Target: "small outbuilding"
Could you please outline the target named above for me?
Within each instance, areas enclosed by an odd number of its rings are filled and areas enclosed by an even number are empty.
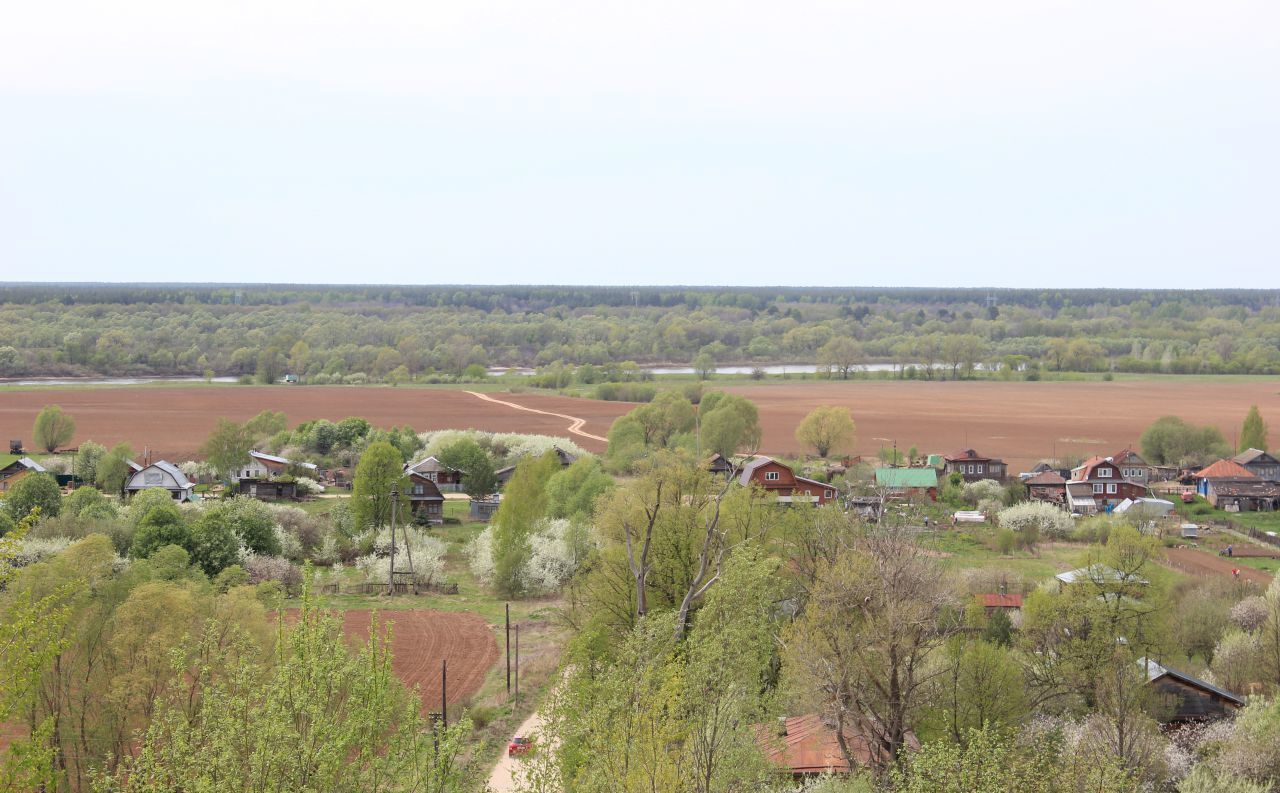
[[[1230,716],[1245,704],[1243,697],[1182,672],[1167,667],[1144,657],[1137,661],[1157,695],[1157,710],[1162,726],[1178,726],[1198,722],[1211,721]]]

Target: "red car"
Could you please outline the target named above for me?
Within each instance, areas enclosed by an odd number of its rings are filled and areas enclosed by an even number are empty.
[[[516,736],[509,742],[508,749],[508,756],[512,757],[530,752],[533,746],[531,739],[520,736]]]

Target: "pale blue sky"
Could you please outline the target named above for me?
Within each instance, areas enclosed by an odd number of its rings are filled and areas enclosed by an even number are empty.
[[[503,283],[1280,287],[1277,234],[1280,223],[1280,4],[1271,0],[1055,2],[1048,0],[757,2],[753,0],[511,0],[507,2],[322,2],[318,0],[120,0],[109,2],[40,1],[7,8],[0,30],[0,280],[251,281],[394,283]]]

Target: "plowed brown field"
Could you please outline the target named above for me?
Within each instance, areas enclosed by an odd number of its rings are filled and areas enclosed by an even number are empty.
[[[569,421],[485,401],[463,391],[439,389],[368,387],[229,386],[223,387],[107,388],[48,389],[0,392],[0,439],[24,439],[30,449],[32,425],[37,414],[44,405],[57,404],[76,419],[77,429],[73,444],[89,439],[109,446],[126,440],[139,452],[150,448],[154,458],[185,459],[193,457],[220,417],[243,421],[264,410],[284,411],[291,426],[320,417],[335,421],[352,416],[364,417],[378,427],[409,424],[418,431],[455,428],[568,436]],[[604,436],[614,418],[630,409],[632,405],[545,395],[521,395],[510,399],[541,410],[585,418],[584,430]],[[603,452],[604,443],[574,435],[574,440],[585,448]],[[505,400],[509,395],[494,395]]]
[[[756,401],[764,428],[762,451],[782,455],[804,451],[794,437],[795,426],[813,408],[826,404],[849,406],[858,425],[856,453],[870,455],[896,441],[902,451],[914,445],[922,452],[947,452],[967,446],[1008,461],[1016,473],[1042,458],[1111,454],[1138,440],[1144,428],[1158,416],[1173,415],[1219,427],[1230,443],[1250,405],[1258,404],[1264,416],[1280,416],[1280,384],[1258,380],[1183,380],[1171,379],[1116,382],[1040,382],[809,381],[729,386],[725,389]],[[48,389],[0,392],[0,438],[29,438],[34,417],[43,405],[56,403],[75,416],[78,426],[74,443],[87,439],[109,444],[127,439],[136,449],[150,448],[156,456],[182,459],[193,455],[221,415],[241,421],[265,409],[284,411],[292,425],[308,419],[363,416],[378,426],[410,424],[417,429],[471,428],[568,436],[571,422],[561,417],[523,411],[455,390],[373,387],[204,387]],[[613,419],[635,405],[546,395],[494,393],[496,399],[583,420],[582,431],[604,437]],[[604,443],[574,434],[573,439],[586,448],[601,451]]]
[[[442,691],[441,661],[448,661],[448,703],[453,704],[465,699],[478,691],[487,673],[498,657],[498,646],[492,630],[481,616],[467,612],[450,612],[423,609],[378,611],[378,618],[391,629],[392,671],[408,687],[419,689],[424,711],[439,711]],[[343,612],[343,632],[354,642],[364,642],[368,639],[373,610],[352,609]],[[297,612],[291,609],[286,616],[287,622],[296,618]]]
[[[1270,585],[1273,577],[1264,571],[1235,563],[1230,559],[1217,556],[1197,549],[1181,548],[1166,549],[1166,557],[1172,566],[1183,571],[1197,575],[1231,577],[1233,568],[1240,570],[1240,578],[1255,584],[1264,589]]]

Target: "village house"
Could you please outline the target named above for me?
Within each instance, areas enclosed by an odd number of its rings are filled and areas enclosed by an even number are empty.
[[[995,458],[989,458],[979,455],[974,449],[964,449],[945,456],[943,460],[945,474],[957,473],[961,474],[966,482],[974,482],[986,479],[1001,481],[1007,476],[1007,466],[1003,460]]]
[[[511,465],[500,469],[495,472],[497,487],[500,489],[505,486],[515,471],[517,465]],[[555,445],[551,450],[556,454],[560,461],[562,468],[570,466],[578,459],[577,456],[566,451]]]
[[[1229,512],[1274,511],[1280,508],[1280,483],[1265,480],[1257,476],[1237,461],[1221,459],[1192,475],[1192,479],[1196,484],[1196,491],[1215,507]]]
[[[1028,499],[1034,501],[1042,501],[1058,505],[1065,505],[1067,500],[1066,495],[1067,480],[1055,471],[1051,470],[1046,470],[1035,474],[1023,480],[1022,484],[1027,488]]]
[[[1215,720],[1231,716],[1245,704],[1243,698],[1216,686],[1143,657],[1137,661],[1156,694],[1155,710],[1159,715],[1159,722],[1165,727]]]
[[[236,485],[238,494],[265,501],[273,501],[294,500],[298,498],[296,481],[291,480],[247,479],[241,478]]]
[[[21,457],[0,469],[0,493],[6,492],[20,480],[33,473],[45,473],[45,469],[29,457]]]
[[[746,462],[738,475],[739,484],[745,487],[756,486],[775,496],[780,503],[807,502],[823,505],[833,501],[837,493],[831,484],[797,476],[792,468],[767,456],[757,456]]]
[[[286,458],[253,450],[249,454],[249,461],[236,471],[236,478],[240,480],[268,480],[286,474],[291,467],[305,471],[308,476],[320,479],[320,472],[316,464],[305,462],[296,463]]]
[[[831,774],[848,774],[858,770],[884,765],[887,760],[884,750],[853,724],[845,725],[844,739],[855,764],[852,768],[841,749],[834,725],[818,713],[799,716],[779,718],[776,724],[752,724],[757,744],[768,762],[781,773],[797,780]],[[908,732],[906,736],[906,748],[918,751],[920,744],[914,733]]]
[[[1280,482],[1280,460],[1263,450],[1251,448],[1231,458],[1231,461],[1236,463],[1260,479],[1273,482]]]
[[[938,480],[937,471],[932,468],[876,468],[875,473],[876,486],[886,491],[889,497],[897,499],[926,498],[936,502],[938,494]]]
[[[406,467],[406,473],[416,473],[432,482],[443,492],[460,492],[463,486],[462,482],[465,472],[444,464],[434,456],[430,456],[422,460]]]
[[[180,469],[166,461],[163,460],[141,467],[131,475],[125,487],[125,492],[130,496],[147,489],[159,488],[168,490],[173,499],[182,502],[193,500],[194,494],[194,484],[190,482]]]
[[[1115,463],[1112,457],[1091,457],[1072,470],[1071,484],[1088,484],[1099,511],[1108,511],[1126,499],[1144,498],[1150,494],[1146,484],[1133,481],[1123,475],[1123,469]],[[1135,470],[1136,466],[1131,466],[1128,470]]]
[[[1122,478],[1147,488],[1152,480],[1152,468],[1139,454],[1131,449],[1126,448],[1110,458],[1119,469]]]
[[[725,477],[732,475],[736,468],[732,460],[725,457],[719,453],[715,453],[708,461],[705,468],[714,475]]]
[[[445,499],[436,482],[425,474],[409,469],[408,474],[409,482],[407,492],[413,518],[418,523],[443,524],[443,506]]]

